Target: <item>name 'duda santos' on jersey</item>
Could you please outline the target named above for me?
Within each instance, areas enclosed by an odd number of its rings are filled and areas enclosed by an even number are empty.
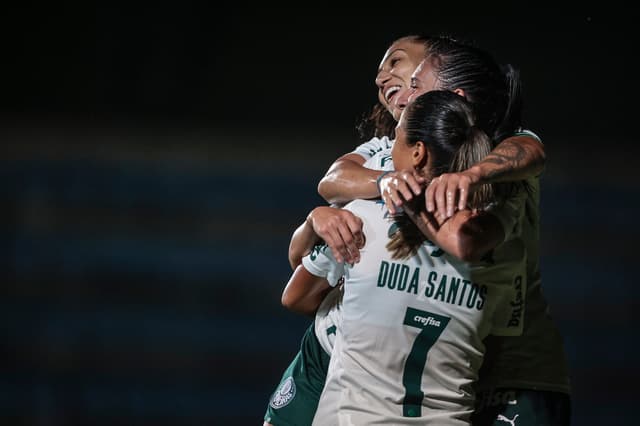
[[[471,309],[482,310],[488,290],[487,286],[474,283],[460,276],[449,275],[432,270],[427,274],[426,279],[420,281],[420,267],[413,268],[407,265],[393,262],[381,261],[377,281],[377,288],[411,293],[417,296],[421,295],[438,301]]]

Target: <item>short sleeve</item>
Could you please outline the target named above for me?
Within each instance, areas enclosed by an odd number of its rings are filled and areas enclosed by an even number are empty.
[[[333,256],[331,251],[327,245],[316,245],[313,249],[310,254],[302,258],[302,264],[308,272],[313,275],[327,279],[328,282],[332,287],[336,286],[344,274],[344,263],[338,263]]]
[[[393,144],[393,140],[390,139],[386,136],[380,137],[382,138],[375,137],[364,143],[360,145],[352,152],[361,156],[366,160],[370,158],[380,151],[386,150],[391,148]]]
[[[374,170],[389,171],[393,171],[394,167],[391,153],[391,149],[386,149],[377,153],[364,162],[363,167]]]

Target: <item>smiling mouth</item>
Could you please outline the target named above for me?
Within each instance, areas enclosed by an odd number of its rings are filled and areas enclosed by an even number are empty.
[[[391,100],[397,93],[401,88],[398,84],[387,89],[385,93],[385,98],[388,103],[390,103]]]

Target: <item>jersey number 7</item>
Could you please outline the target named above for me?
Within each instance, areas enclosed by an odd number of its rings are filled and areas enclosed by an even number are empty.
[[[428,352],[437,340],[451,318],[408,307],[405,315],[404,324],[411,327],[416,327],[420,329],[405,363],[402,382],[406,392],[403,404],[403,416],[408,417],[417,417],[421,416],[422,401],[425,396],[421,389],[421,382],[427,358]]]

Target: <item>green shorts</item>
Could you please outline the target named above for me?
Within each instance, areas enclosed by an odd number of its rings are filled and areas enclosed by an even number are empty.
[[[571,410],[570,396],[566,393],[520,389],[509,389],[502,388],[478,393],[476,410],[473,416],[473,426],[505,426],[509,424],[520,426],[569,426]]]
[[[276,426],[306,426],[311,425],[326,378],[330,358],[318,341],[314,329],[313,321],[302,338],[300,350],[284,373],[276,390],[271,397],[264,417],[265,421]]]

